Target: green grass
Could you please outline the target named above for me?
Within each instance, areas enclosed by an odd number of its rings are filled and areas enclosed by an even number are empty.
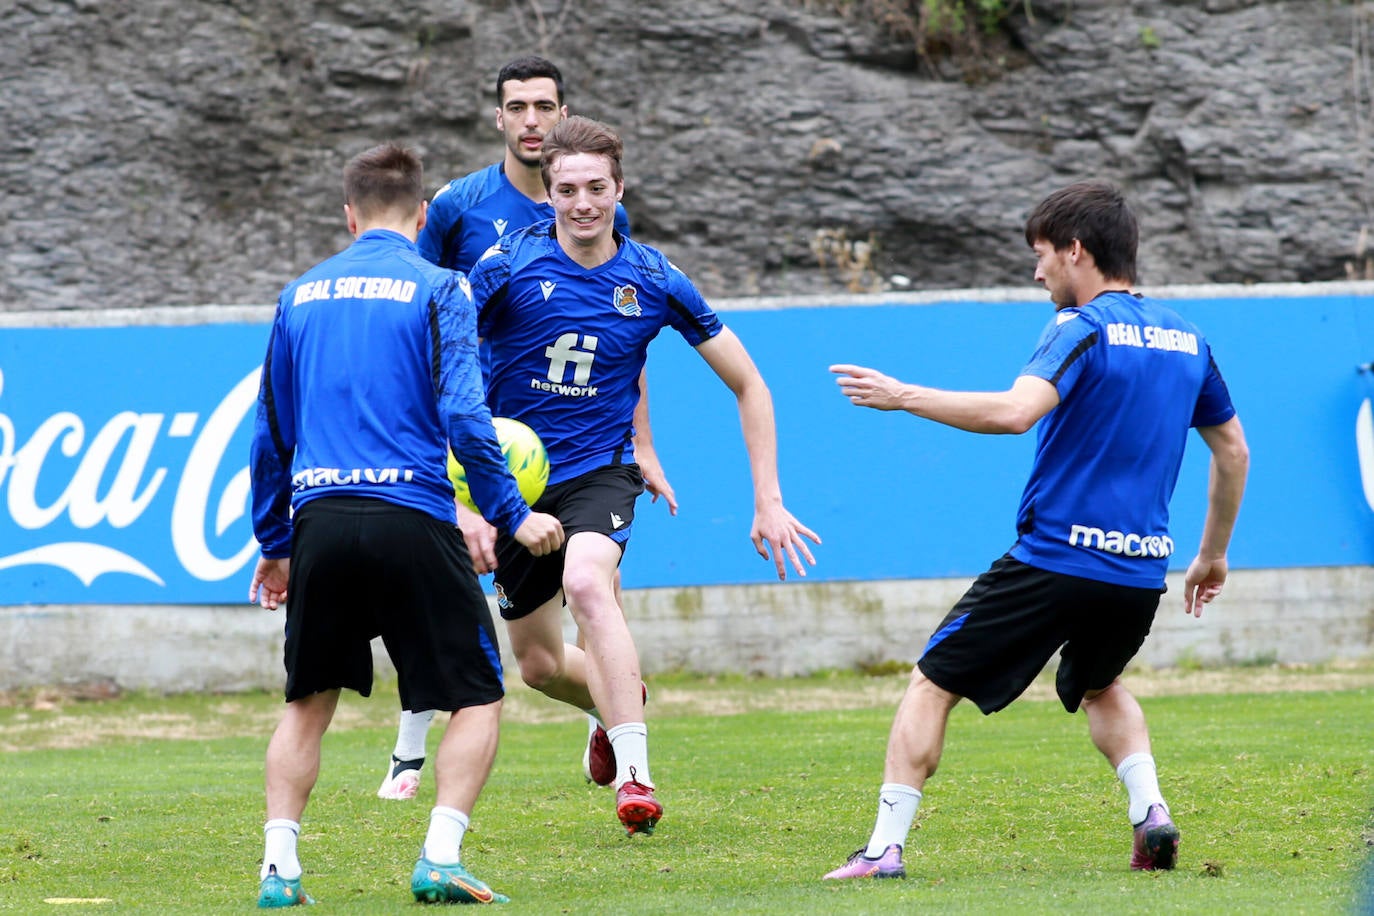
[[[583,784],[576,762],[584,725],[524,690],[513,697],[498,760],[463,849],[469,869],[512,897],[511,913],[885,913],[909,911],[952,913],[1348,913],[1370,833],[1374,688],[1145,698],[1166,795],[1183,832],[1180,868],[1172,873],[1130,873],[1124,791],[1088,741],[1082,716],[1067,716],[1053,701],[1025,700],[988,719],[965,704],[954,711],[941,772],[930,782],[907,853],[908,881],[827,884],[818,878],[865,841],[872,822],[886,733],[904,679],[834,677],[795,682],[668,679],[652,685],[651,751],[666,817],[653,837],[627,838],[615,819],[611,792]],[[252,910],[262,843],[262,754],[281,701],[273,695],[130,697],[102,703],[0,708],[0,748],[4,787],[0,810],[0,912],[244,912]],[[323,772],[306,814],[301,847],[307,890],[321,902],[311,913],[416,913],[407,885],[434,794],[428,775],[416,803],[381,802],[373,796],[393,735],[394,692],[382,687],[370,701],[346,694],[337,727],[326,736]],[[44,904],[46,898],[107,898],[105,903]]]

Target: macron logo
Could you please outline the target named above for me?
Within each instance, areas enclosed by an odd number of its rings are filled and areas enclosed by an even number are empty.
[[[544,300],[547,301],[557,285],[554,282],[545,280],[540,282],[540,289],[543,295]]]
[[[618,529],[624,525],[624,520],[617,513],[611,513],[610,517],[613,529]]]
[[[1100,528],[1078,524],[1071,524],[1068,542],[1070,546],[1081,546],[1107,553],[1129,557],[1167,558],[1173,554],[1175,542],[1167,535],[1143,535],[1112,530],[1106,531]]]
[[[492,221],[492,224],[498,235],[497,237],[504,236],[506,229],[509,224],[507,220],[498,218]]]

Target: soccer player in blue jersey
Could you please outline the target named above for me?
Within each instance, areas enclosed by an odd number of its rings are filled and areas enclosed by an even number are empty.
[[[388,143],[353,158],[344,169],[345,214],[355,243],[283,288],[264,364],[250,459],[254,532],[262,548],[248,597],[273,610],[285,602],[286,709],[266,753],[266,828],[258,906],[272,908],[306,903],[297,848],[300,820],[319,772],[321,743],[344,687],[369,695],[373,677],[370,639],[380,635],[397,670],[401,702],[406,709],[441,709],[453,712],[436,759],[436,803],[412,882],[412,893],[423,902],[490,902],[503,899],[459,864],[463,835],[494,758],[503,688],[496,630],[464,542],[455,526],[453,491],[444,469],[449,446],[465,464],[476,502],[524,552],[541,556],[560,550],[564,534],[557,518],[527,508],[502,456],[485,398],[476,350],[475,313],[466,277],[421,259],[413,242],[425,219],[421,161],[413,152]]]
[[[960,599],[927,643],[891,726],[876,823],[868,843],[826,879],[904,877],[903,850],[927,778],[937,770],[949,711],[966,696],[987,715],[1012,703],[1060,649],[1056,690],[1067,712],[1084,708],[1092,741],[1114,768],[1128,792],[1133,838],[1131,869],[1169,869],[1175,865],[1179,835],[1160,790],[1143,711],[1118,678],[1149,632],[1165,583],[1168,560],[1174,550],[1167,514],[1190,428],[1196,428],[1211,452],[1211,479],[1201,546],[1185,573],[1183,607],[1196,616],[1220,591],[1227,576],[1227,551],[1248,471],[1248,449],[1240,422],[1207,342],[1197,328],[1165,305],[1129,292],[1136,279],[1137,223],[1119,188],[1092,180],[1055,191],[1032,211],[1024,233],[1037,258],[1035,277],[1049,292],[1057,312],[1012,388],[1003,392],[952,392],[903,383],[869,368],[833,365],[842,394],[857,406],[902,411],[972,432],[1021,434],[1040,422],[1034,462],[1018,513],[1016,542]]]
[[[784,508],[777,472],[776,441],[771,394],[739,339],[723,325],[686,276],[657,251],[616,233],[613,214],[624,189],[621,140],[608,126],[586,118],[570,117],[557,124],[544,139],[542,170],[557,216],[502,238],[469,273],[479,312],[478,332],[491,348],[487,399],[495,415],[517,418],[535,429],[548,449],[552,469],[548,488],[534,508],[559,516],[568,538],[563,552],[539,558],[521,556],[508,536],[500,535],[473,513],[459,512],[459,521],[474,557],[495,567],[497,597],[524,680],[547,695],[599,716],[608,733],[618,816],[630,834],[651,832],[663,813],[650,773],[639,660],[631,632],[614,598],[614,577],[632,529],[636,499],[644,488],[631,434],[639,377],[651,339],[668,326],[695,348],[736,397],[753,476],[755,512],[751,535],[757,550],[785,579],[787,562],[801,575],[814,559],[805,539],[820,540]],[[585,639],[585,651],[563,642],[563,599]]]
[[[421,254],[439,266],[467,272],[488,247],[505,234],[555,216],[539,167],[544,135],[567,114],[562,73],[556,65],[541,57],[521,57],[503,66],[496,79],[496,126],[506,141],[503,160],[445,184],[432,198],[425,226],[416,241]],[[416,797],[426,753],[426,738],[435,710],[401,711],[397,737],[377,794],[382,799],[404,800]],[[672,515],[678,510],[675,496],[654,450],[648,412],[647,380],[641,371],[641,396],[635,415],[636,459],[645,478],[645,487],[655,501],[662,497]],[[589,743],[584,759],[587,778],[604,784],[608,781],[604,732],[592,718],[589,722]],[[616,204],[615,229],[624,236],[629,236],[629,222],[623,206]],[[478,565],[479,574],[491,571]]]

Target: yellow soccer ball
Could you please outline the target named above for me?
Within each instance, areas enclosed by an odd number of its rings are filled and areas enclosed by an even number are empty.
[[[547,451],[537,434],[527,425],[517,420],[503,417],[494,417],[493,422],[504,457],[521,493],[527,504],[533,505],[543,493],[548,482],[550,467]],[[453,485],[456,499],[474,511],[479,511],[472,499],[464,469],[450,450],[447,460],[447,474]]]

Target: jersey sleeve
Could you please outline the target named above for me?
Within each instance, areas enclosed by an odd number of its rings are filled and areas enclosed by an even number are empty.
[[[263,556],[270,559],[286,557],[290,554],[291,528],[290,504],[291,494],[291,466],[296,444],[292,358],[286,333],[283,303],[279,301],[262,370],[254,429],[250,447],[250,465],[253,526]]]
[[[462,210],[451,183],[438,190],[429,204],[426,222],[417,239],[417,248],[422,257],[434,264],[451,269],[456,255],[455,244],[462,215]]]
[[[718,317],[688,278],[671,263],[667,263],[665,276],[669,310],[669,323],[691,346],[695,347],[719,334],[723,327]]]
[[[453,272],[447,283],[435,291],[432,303],[439,341],[438,410],[448,436],[450,448],[465,470],[472,497],[484,517],[495,526],[511,534],[524,522],[530,512],[507,465],[500,447],[486,400],[478,354],[475,308],[468,281],[461,273]]]
[[[510,278],[511,272],[510,258],[500,241],[485,252],[468,274],[468,278],[477,315],[477,336],[481,338],[489,337],[494,316]]]
[[[1075,309],[1065,309],[1060,311],[1042,333],[1038,347],[1019,375],[1042,378],[1055,386],[1062,400],[1081,375],[1088,364],[1092,351],[1100,336],[1099,328]]]
[[[1208,346],[1207,352],[1208,366],[1190,424],[1194,428],[1221,425],[1237,414],[1230,397],[1229,392]]]

